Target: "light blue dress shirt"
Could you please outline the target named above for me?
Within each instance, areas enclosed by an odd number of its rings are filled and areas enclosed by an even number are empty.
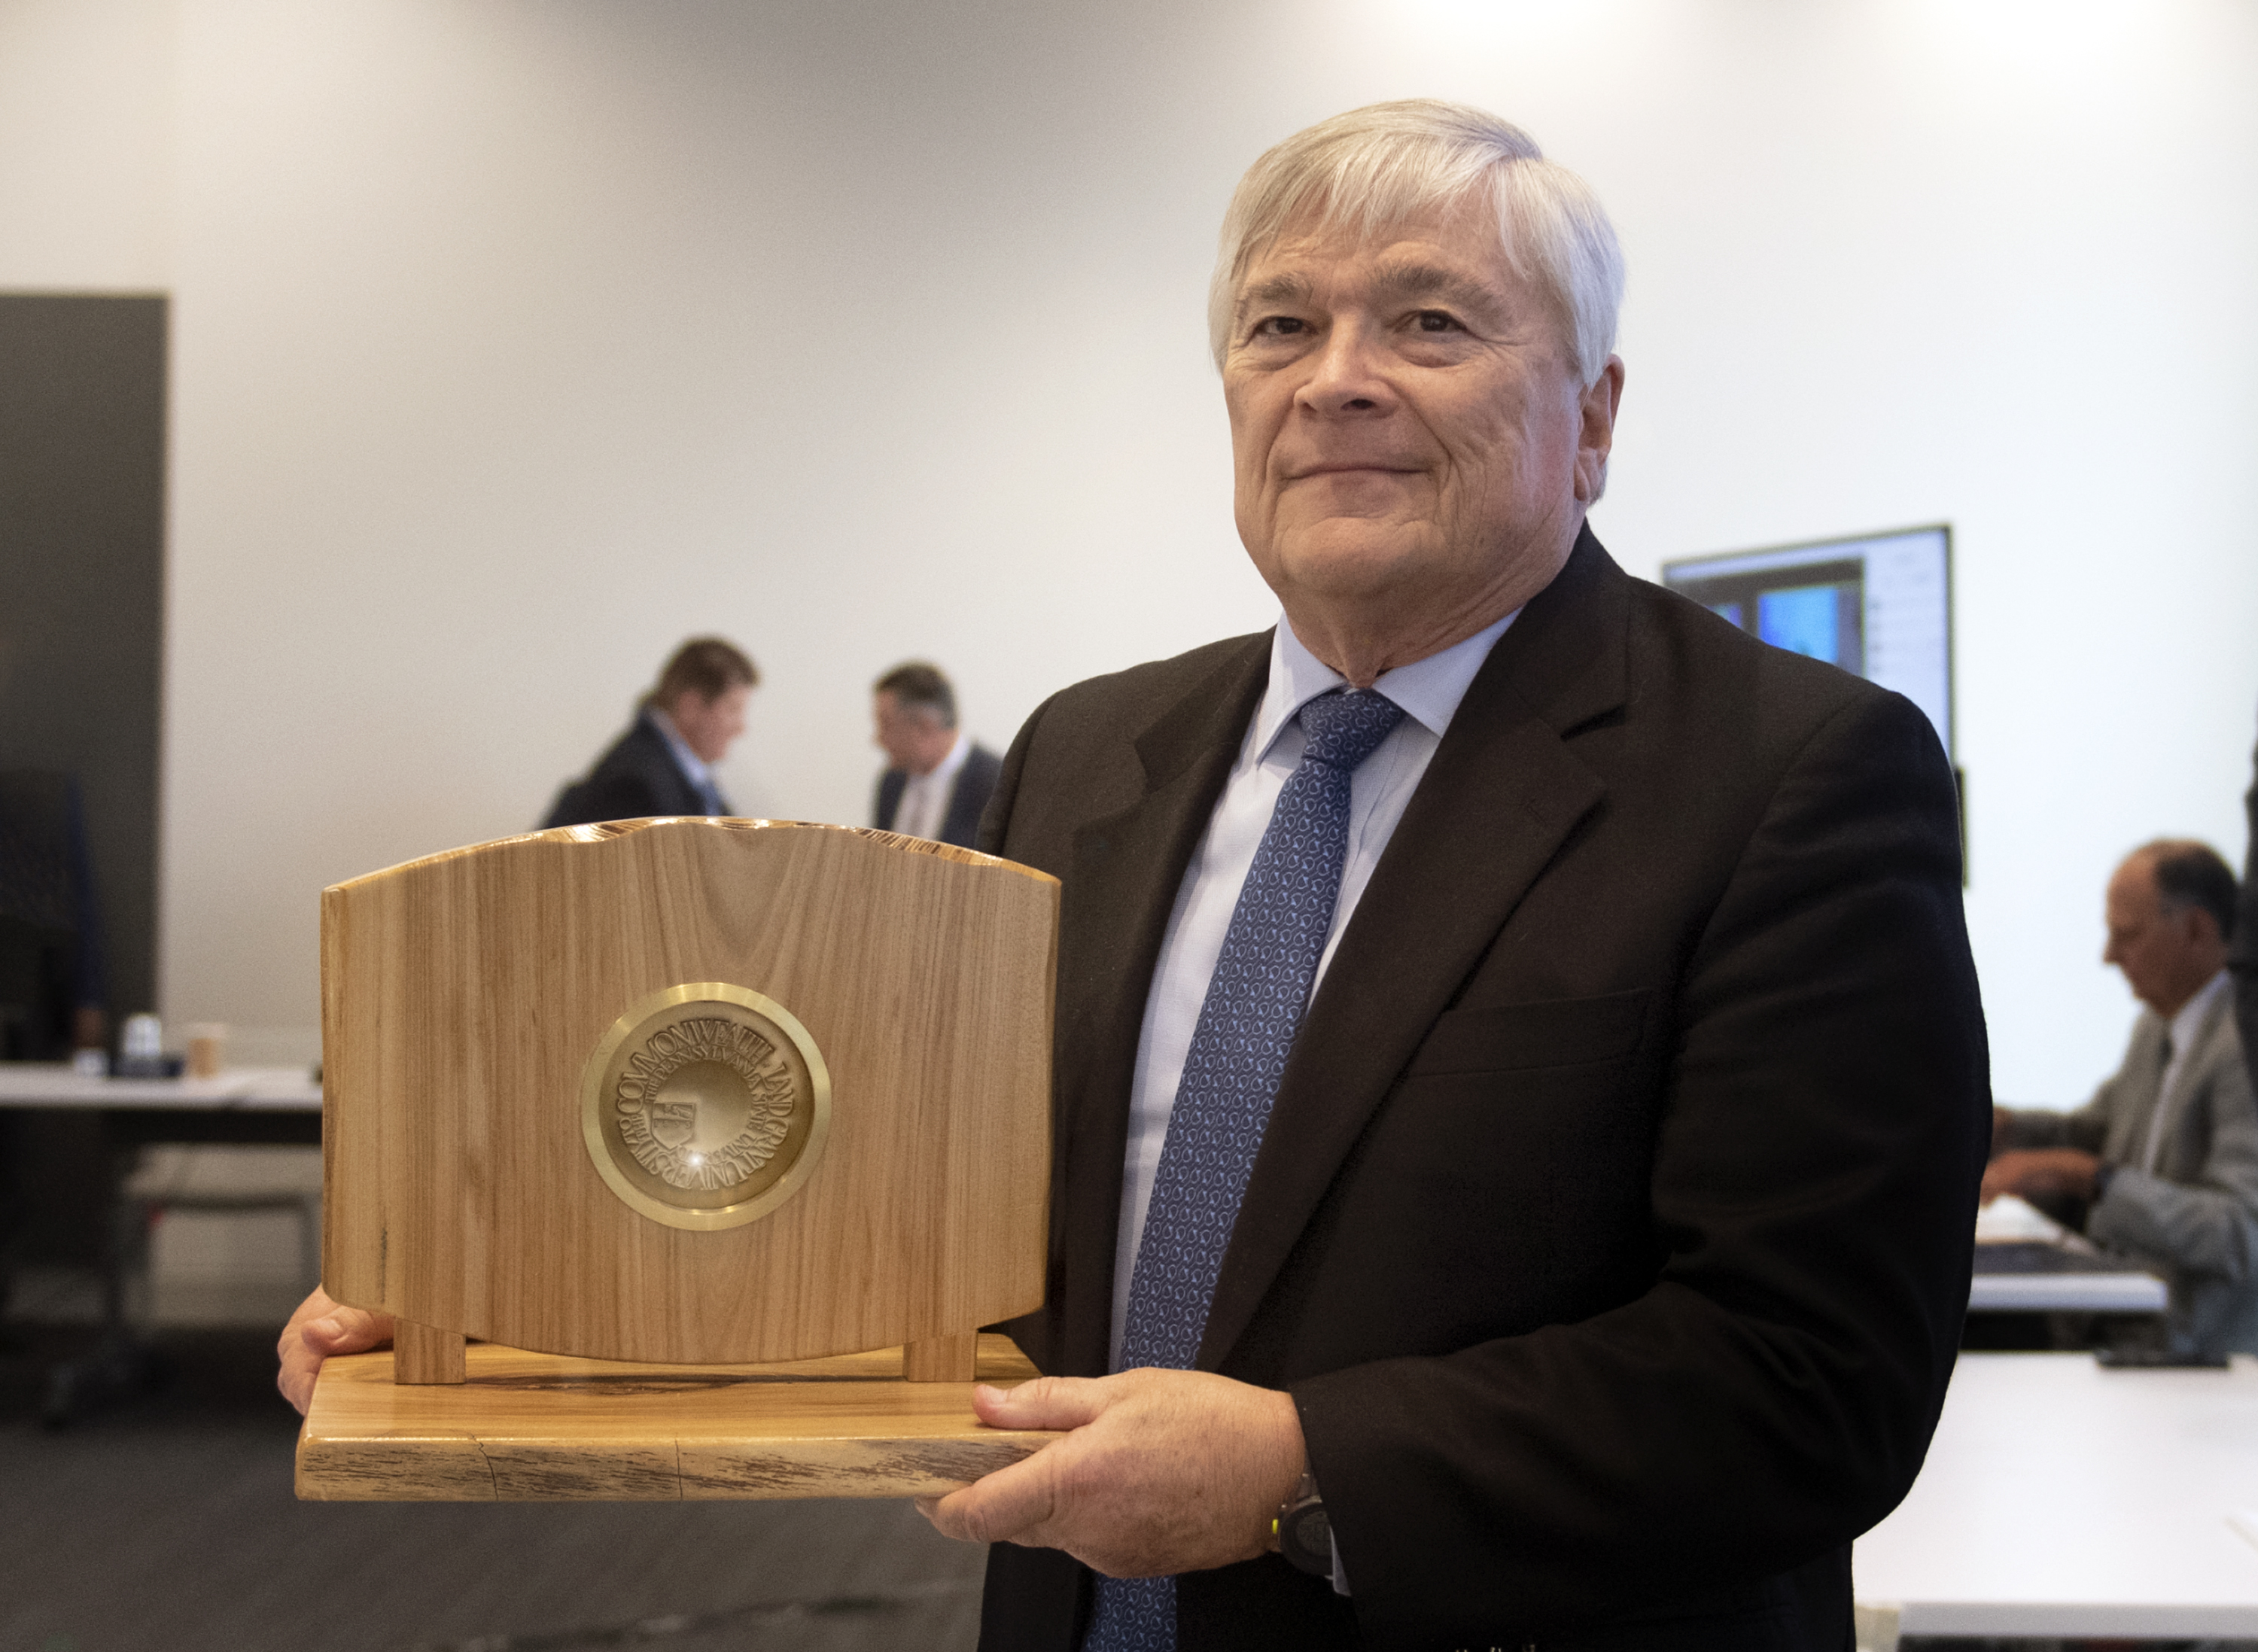
[[[654,706],[646,708],[644,713],[665,741],[678,769],[705,801],[707,814],[718,816],[725,812],[719,791],[713,778],[711,769],[683,739],[671,718],[663,711]]]
[[[1201,843],[1188,865],[1164,938],[1143,1020],[1132,1095],[1117,1252],[1111,1350],[1118,1358],[1133,1270],[1183,1066],[1233,911],[1282,787],[1299,762],[1305,740],[1296,716],[1305,702],[1347,683],[1310,652],[1282,616],[1274,635],[1267,684]],[[1353,775],[1348,845],[1335,912],[1310,989],[1313,997],[1369,878],[1474,675],[1519,611],[1435,656],[1381,675],[1374,686],[1402,709],[1406,716]]]

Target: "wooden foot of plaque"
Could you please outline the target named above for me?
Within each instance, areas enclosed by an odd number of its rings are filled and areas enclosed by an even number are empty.
[[[910,1341],[903,1349],[903,1377],[909,1382],[969,1382],[975,1379],[977,1334],[966,1334]]]
[[[692,1367],[590,1360],[473,1344],[459,1385],[396,1383],[394,1351],[334,1358],[324,1364],[298,1443],[296,1495],[316,1500],[670,1500],[939,1496],[1042,1449],[1056,1433],[991,1429],[976,1421],[969,1399],[972,1379],[1009,1386],[1037,1373],[1009,1338],[983,1335],[963,1380],[905,1380],[903,1349],[764,1365]]]
[[[466,1338],[462,1333],[442,1330],[406,1319],[395,1322],[394,1381],[408,1385],[452,1385],[465,1382]]]

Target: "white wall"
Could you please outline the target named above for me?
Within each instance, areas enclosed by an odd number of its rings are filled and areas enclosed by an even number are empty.
[[[167,285],[174,182],[171,141],[174,122],[173,6],[160,0],[0,0],[0,288],[148,292]]]
[[[1217,219],[1236,174],[1267,142],[1353,103],[1431,91],[1520,118],[1609,201],[1630,256],[1626,415],[1599,531],[1635,572],[1672,556],[1946,519],[1956,528],[1960,755],[1970,775],[1975,932],[2003,1096],[2066,1102],[2115,1060],[2130,1000],[2098,961],[2099,885],[2120,850],[2162,831],[2202,833],[2237,857],[2258,672],[2258,14],[2234,0],[2159,4],[1315,1],[1135,6],[676,4],[0,0],[0,284],[170,287],[177,307],[164,962],[168,1014],[278,1027],[316,1018],[316,893],[325,882],[524,826],[609,735],[667,648],[696,628],[735,635],[769,677],[725,783],[742,808],[784,817],[859,819],[871,775],[864,686],[905,655],[939,657],[991,743],[1061,682],[1268,620],[1230,528],[1225,429],[1202,338],[1201,296]]]

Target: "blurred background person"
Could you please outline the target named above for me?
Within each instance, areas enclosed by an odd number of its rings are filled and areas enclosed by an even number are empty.
[[[2160,840],[2133,852],[2107,885],[2105,961],[2119,968],[2143,1006],[2120,1068],[2075,1113],[1999,1110],[1982,1199],[2017,1194],[2104,1245],[2163,1274],[2170,1287],[2168,1329],[2173,1352],[2212,1358],[2258,1349],[2258,1114],[2236,1025],[2226,951],[2236,924],[2237,883],[2224,859],[2202,842]]]
[[[906,663],[888,671],[874,684],[875,742],[885,751],[891,765],[877,781],[873,822],[880,829],[969,847],[1001,770],[1001,759],[959,730],[955,694],[947,677],[929,663]]]
[[[602,755],[585,777],[564,787],[542,824],[544,828],[614,819],[661,816],[725,816],[734,812],[711,772],[743,730],[749,694],[759,680],[756,666],[742,650],[720,637],[699,637],[685,642],[668,660],[628,730]]]
[[[2228,966],[2236,981],[2237,1011],[2240,1035],[2254,1088],[2258,1089],[2258,755],[2254,755],[2254,780],[2246,799],[2248,829],[2245,871]]]

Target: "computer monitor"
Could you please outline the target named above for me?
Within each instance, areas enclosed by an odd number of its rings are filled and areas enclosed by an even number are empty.
[[[1941,526],[1679,560],[1663,564],[1663,583],[1770,643],[1828,662],[1905,695],[1928,715],[1949,755],[1952,752],[1950,533]]]

